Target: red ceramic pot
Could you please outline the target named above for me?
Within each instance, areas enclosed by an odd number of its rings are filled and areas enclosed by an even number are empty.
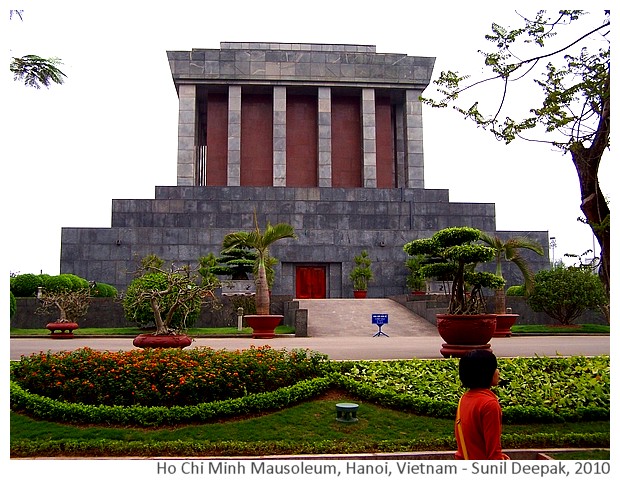
[[[192,339],[186,335],[176,335],[172,334],[168,335],[144,334],[141,334],[133,339],[133,345],[140,348],[184,348],[192,344]]]
[[[245,315],[244,318],[249,326],[253,329],[252,338],[269,339],[275,337],[275,329],[281,322],[283,318],[283,315]]]
[[[488,343],[492,338],[496,328],[496,314],[462,315],[436,314],[438,332],[445,342],[440,351],[444,357],[453,356],[461,357],[471,350],[476,349],[490,349],[490,344]]]

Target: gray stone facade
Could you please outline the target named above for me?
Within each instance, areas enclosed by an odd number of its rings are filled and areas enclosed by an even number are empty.
[[[494,204],[450,203],[448,190],[424,189],[424,158],[422,140],[422,109],[418,98],[430,80],[435,59],[397,54],[377,54],[374,46],[305,44],[222,43],[220,48],[167,53],[179,100],[177,185],[156,187],[154,199],[112,200],[111,228],[62,228],[61,272],[115,285],[120,291],[127,287],[142,258],[153,253],[172,263],[196,265],[200,256],[220,252],[223,237],[229,232],[252,229],[255,210],[260,224],[286,222],[294,227],[299,239],[281,241],[269,252],[279,260],[273,294],[295,296],[297,267],[318,266],[325,270],[327,298],[344,298],[353,296],[349,276],[354,256],[367,249],[376,279],[369,286],[369,297],[381,297],[406,294],[404,244],[413,239],[427,237],[443,227],[468,225],[492,233],[496,232]],[[244,94],[255,89],[270,93],[273,100],[273,181],[271,186],[242,185],[241,118]],[[316,186],[292,187],[286,185],[287,156],[287,96],[302,89],[316,94]],[[361,137],[360,157],[362,177],[359,188],[336,188],[331,185],[335,174],[332,162],[332,95],[344,91],[359,96]],[[227,98],[226,123],[226,186],[207,186],[209,150],[202,135],[206,128],[201,116],[212,90]],[[377,188],[377,98],[389,99],[393,134],[394,188]],[[528,235],[546,247],[547,232],[499,232],[501,236]],[[548,266],[547,258],[531,256],[534,270]],[[520,277],[509,268],[503,270],[510,284],[520,282]]]
[[[447,190],[416,189],[366,189],[248,187],[156,187],[155,199],[114,200],[112,204],[112,228],[62,228],[61,271],[76,273],[85,278],[113,284],[122,291],[131,280],[141,258],[152,253],[179,264],[197,264],[198,258],[212,252],[218,255],[223,237],[229,232],[253,229],[253,211],[257,212],[259,224],[285,222],[291,224],[299,237],[297,241],[285,240],[273,247],[271,254],[280,260],[273,294],[295,296],[295,266],[314,264],[326,266],[328,298],[352,297],[352,286],[348,276],[353,264],[353,257],[365,248],[373,261],[375,280],[369,286],[369,296],[380,297],[405,293],[406,261],[403,245],[412,239],[430,236],[439,229],[459,225],[469,225],[488,232],[495,232],[495,208],[493,204],[456,203],[449,201]],[[505,232],[506,237],[526,234],[545,245],[548,232]],[[549,259],[533,258],[535,269],[541,268]]]

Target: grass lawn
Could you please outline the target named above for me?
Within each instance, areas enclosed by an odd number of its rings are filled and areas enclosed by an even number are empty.
[[[610,334],[610,325],[586,324],[577,324],[575,325],[566,326],[556,325],[514,325],[511,329],[514,334],[526,334],[530,333],[551,335],[556,334],[570,333],[577,334],[593,333],[602,334]]]
[[[74,335],[78,337],[81,335],[119,335],[136,336],[143,333],[149,333],[151,330],[142,329],[135,327],[118,327],[116,328],[80,328],[74,331]],[[206,336],[229,335],[252,335],[252,329],[248,327],[243,328],[241,332],[237,331],[237,327],[215,327],[213,328],[191,328],[186,332],[190,336]],[[38,329],[26,329],[10,328],[10,335],[49,335],[50,331],[44,328]],[[294,334],[294,328],[285,325],[281,325],[275,328],[275,334]]]
[[[431,445],[450,445],[454,437],[453,420],[425,417],[389,409],[367,402],[360,402],[344,394],[305,402],[273,413],[207,424],[152,429],[91,426],[86,427],[35,420],[11,411],[10,423],[11,441],[27,440],[36,441],[56,440],[75,441],[111,440],[126,442],[160,442],[181,441],[204,442],[241,442],[246,443],[279,442],[297,444],[320,442],[377,445],[385,442],[404,443],[414,440]],[[537,433],[557,434],[609,432],[609,422],[603,421],[550,424],[504,425],[503,435]],[[343,423],[336,421],[335,404],[342,401],[354,401],[360,404],[358,415],[359,421],[355,423]]]
[[[610,334],[610,325],[583,324],[581,325],[568,326],[532,325],[514,325],[511,331],[515,334],[545,334],[549,335],[566,333],[581,334],[587,333]],[[80,328],[74,331],[75,336],[88,335],[119,335],[136,336],[142,333],[147,333],[149,331],[135,327],[118,327],[116,328]],[[187,331],[188,335],[193,336],[222,336],[251,335],[252,329],[248,327],[243,328],[241,332],[237,331],[237,327],[220,327],[218,328],[192,328]],[[44,328],[38,329],[26,329],[10,328],[10,335],[49,335],[50,331]],[[276,334],[295,334],[294,328],[284,325],[280,325],[275,329]]]

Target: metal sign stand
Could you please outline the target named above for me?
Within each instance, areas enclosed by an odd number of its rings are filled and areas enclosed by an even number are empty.
[[[388,314],[372,314],[372,323],[377,325],[379,330],[378,331],[378,332],[373,335],[373,337],[377,337],[384,336],[389,337],[389,335],[388,335],[382,331],[382,327],[383,325],[388,323]]]

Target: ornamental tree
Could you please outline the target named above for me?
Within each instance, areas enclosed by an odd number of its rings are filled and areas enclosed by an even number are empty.
[[[483,295],[483,288],[501,288],[505,283],[503,278],[491,273],[474,271],[476,264],[489,261],[494,258],[495,250],[490,247],[475,243],[480,239],[481,231],[470,227],[451,227],[436,232],[432,237],[414,240],[404,245],[403,250],[411,256],[420,255],[424,256],[419,272],[424,278],[452,281],[448,313],[461,315],[485,313],[486,305]]]
[[[598,276],[592,273],[590,268],[560,266],[551,270],[542,270],[535,274],[535,285],[532,293],[526,300],[534,311],[543,312],[563,325],[570,325],[588,309],[599,309],[604,311],[608,303],[603,286]]]
[[[223,240],[224,252],[238,248],[247,248],[254,249],[257,254],[257,274],[255,278],[256,288],[256,309],[258,315],[269,315],[270,310],[269,287],[266,270],[269,259],[269,249],[272,244],[282,239],[288,238],[297,239],[294,229],[291,225],[284,223],[272,225],[268,222],[264,232],[260,230],[255,211],[254,216],[255,229],[248,232],[243,231],[230,233],[225,236]]]
[[[131,282],[123,299],[123,305],[127,318],[135,321],[140,325],[144,325],[154,321],[156,329],[155,335],[169,335],[186,329],[189,323],[195,321],[199,314],[201,305],[209,299],[215,299],[213,292],[217,285],[213,283],[200,281],[199,276],[187,266],[177,267],[173,264],[167,269],[152,263],[148,265],[143,262],[143,266],[147,266],[146,272],[139,276]]]

